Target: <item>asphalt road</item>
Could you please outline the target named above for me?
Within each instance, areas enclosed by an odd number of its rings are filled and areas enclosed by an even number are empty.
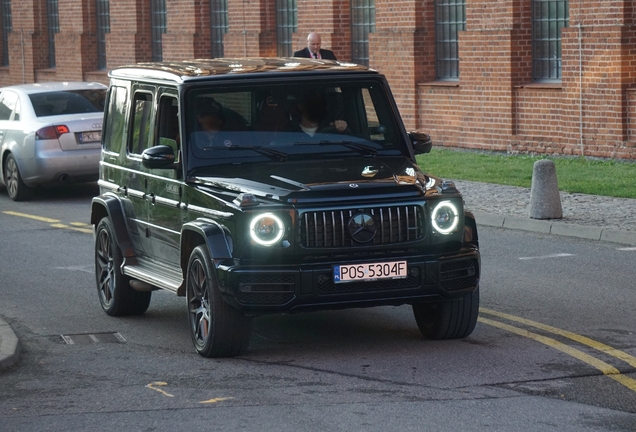
[[[101,312],[94,283],[92,238],[88,224],[90,198],[96,191],[95,185],[80,185],[61,190],[43,190],[29,203],[13,203],[0,189],[0,316],[10,323],[22,343],[21,363],[0,373],[0,431],[127,430],[184,430],[188,429],[306,431],[409,431],[636,431],[636,273],[634,248],[608,243],[484,227],[480,231],[483,264],[480,323],[468,339],[452,341],[422,340],[408,306],[257,317],[249,352],[238,359],[206,360],[195,353],[188,333],[185,301],[166,292],[155,292],[148,312],[142,317],[112,318]]]

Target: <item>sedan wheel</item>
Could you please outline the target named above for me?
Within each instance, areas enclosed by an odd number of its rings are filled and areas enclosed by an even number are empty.
[[[113,235],[114,231],[110,219],[104,217],[97,226],[95,241],[95,269],[97,289],[101,306],[106,313],[112,316],[135,315],[143,314],[147,310],[151,297],[151,292],[139,292],[130,287],[130,278],[121,273],[123,258]]]
[[[16,161],[13,155],[9,154],[6,160],[4,170],[4,182],[6,186],[9,197],[15,201],[24,201],[30,199],[33,195],[34,190],[24,184]]]
[[[246,351],[251,334],[251,319],[232,307],[224,301],[218,287],[210,256],[206,246],[199,246],[193,250],[188,265],[186,281],[186,296],[188,309],[190,333],[196,350],[199,354],[205,357],[230,357],[238,355]]]

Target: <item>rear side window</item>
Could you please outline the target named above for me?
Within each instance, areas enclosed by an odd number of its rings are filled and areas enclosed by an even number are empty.
[[[125,140],[124,130],[126,117],[126,110],[127,92],[126,88],[120,87],[112,87],[109,101],[108,114],[106,118],[106,123],[104,129],[104,150],[111,152],[119,153],[120,149],[122,148],[122,144]]]
[[[88,89],[84,90],[74,90],[39,93],[29,95],[34,110],[37,117],[60,115],[79,114],[83,113],[100,112],[104,111],[104,105],[106,93],[106,89]]]
[[[15,109],[17,117],[15,120],[19,120],[19,99],[17,94],[10,91],[6,91],[2,93],[0,104],[0,120],[10,120],[12,113]]]

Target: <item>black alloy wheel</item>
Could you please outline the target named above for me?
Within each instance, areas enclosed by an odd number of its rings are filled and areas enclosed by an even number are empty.
[[[186,283],[186,296],[188,311],[190,332],[196,350],[202,357],[231,357],[244,353],[247,349],[251,334],[251,319],[225,302],[219,290],[210,255],[206,245],[195,247],[190,257],[187,270]]]
[[[121,273],[121,266],[123,262],[123,257],[114,237],[112,223],[109,218],[103,218],[97,226],[95,240],[95,269],[97,289],[101,306],[106,313],[112,316],[139,315],[144,313],[148,308],[151,297],[151,292],[140,292],[133,289],[130,285],[130,278]]]

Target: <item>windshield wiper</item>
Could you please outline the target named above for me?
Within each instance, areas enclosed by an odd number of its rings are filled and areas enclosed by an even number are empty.
[[[226,148],[230,150],[251,150],[269,157],[281,161],[287,161],[288,155],[284,152],[265,147],[259,146],[249,146],[233,145]]]
[[[308,142],[297,142],[293,144],[298,146],[313,145],[323,146],[332,145],[341,145],[351,149],[360,151],[364,155],[376,156],[378,151],[374,148],[367,145],[361,143],[348,140],[337,141],[321,140],[322,141]]]

